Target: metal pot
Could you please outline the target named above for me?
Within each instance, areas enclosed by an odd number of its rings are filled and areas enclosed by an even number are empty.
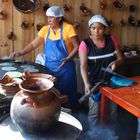
[[[35,77],[31,78],[26,79],[19,85],[21,89],[14,97],[12,101],[11,106],[10,112],[11,118],[14,124],[18,127],[21,132],[28,133],[36,133],[45,132],[54,124],[58,121],[60,113],[61,107],[61,103],[66,102],[67,96],[62,96],[61,98],[59,91],[57,90],[53,87],[54,85],[52,81],[48,79],[40,77]]]

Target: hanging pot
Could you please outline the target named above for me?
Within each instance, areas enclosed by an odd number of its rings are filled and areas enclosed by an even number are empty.
[[[4,20],[7,16],[7,12],[3,10],[0,12],[0,20]]]
[[[13,3],[16,9],[21,12],[26,13],[30,13],[36,11],[40,6],[40,0],[13,0]]]

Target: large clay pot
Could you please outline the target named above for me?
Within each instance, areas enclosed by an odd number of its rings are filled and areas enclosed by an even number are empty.
[[[61,107],[62,102],[65,102],[66,97],[60,97],[60,95],[59,91],[54,88],[53,85],[54,85],[52,81],[48,79],[40,77],[34,77],[32,78],[28,78],[26,79],[19,85],[21,89],[14,97],[11,104],[11,108],[10,112],[11,118],[14,124],[18,127],[21,132],[30,133],[46,132],[59,118]]]

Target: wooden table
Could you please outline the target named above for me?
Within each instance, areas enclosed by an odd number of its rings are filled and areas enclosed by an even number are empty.
[[[137,77],[132,77],[129,79],[135,80],[137,84],[131,87],[125,87],[116,89],[112,89],[108,87],[101,87],[102,98],[101,99],[101,112],[100,117],[101,123],[102,125],[105,121],[106,117],[106,110],[107,100],[109,99],[116,103],[116,104],[120,106],[131,113],[135,116],[140,118],[140,76],[135,76]]]

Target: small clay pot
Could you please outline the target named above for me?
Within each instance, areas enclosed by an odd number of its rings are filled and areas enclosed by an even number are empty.
[[[128,22],[131,24],[129,25],[136,26],[137,22],[135,18],[134,17],[130,15],[128,18]]]
[[[10,40],[14,41],[16,37],[14,33],[12,32],[10,32],[7,36],[9,40]]]
[[[36,26],[37,31],[40,31],[41,29],[44,25],[42,23],[38,23]]]
[[[45,3],[44,7],[43,5],[43,11],[44,9],[45,13],[50,6],[49,3]]]
[[[100,7],[103,11],[104,10],[106,9],[106,5],[105,2],[100,2]]]
[[[0,80],[0,85],[2,92],[6,95],[15,95],[19,90],[20,92],[19,83],[17,83],[14,79],[7,75],[3,75],[5,76]]]
[[[140,20],[137,20],[137,27],[140,27]]]
[[[29,27],[29,23],[27,21],[23,21],[21,24],[21,28],[23,29],[27,29]]]
[[[136,6],[134,5],[130,5],[129,8],[130,13],[131,12],[135,12],[136,10]]]
[[[66,3],[63,7],[64,11],[67,12],[71,9],[70,8]]]
[[[91,14],[92,13],[90,9],[85,6],[84,5],[83,3],[80,7],[80,12],[81,10],[82,15],[87,16]]]
[[[6,11],[1,11],[0,14],[0,20],[4,20],[7,16],[7,15]]]
[[[123,7],[124,5],[122,1],[116,0],[113,2],[113,4],[115,8],[119,8],[119,9]]]
[[[80,25],[80,23],[76,22],[72,25],[77,29],[78,29]]]
[[[125,26],[126,25],[126,21],[122,19],[120,22],[121,26]]]

